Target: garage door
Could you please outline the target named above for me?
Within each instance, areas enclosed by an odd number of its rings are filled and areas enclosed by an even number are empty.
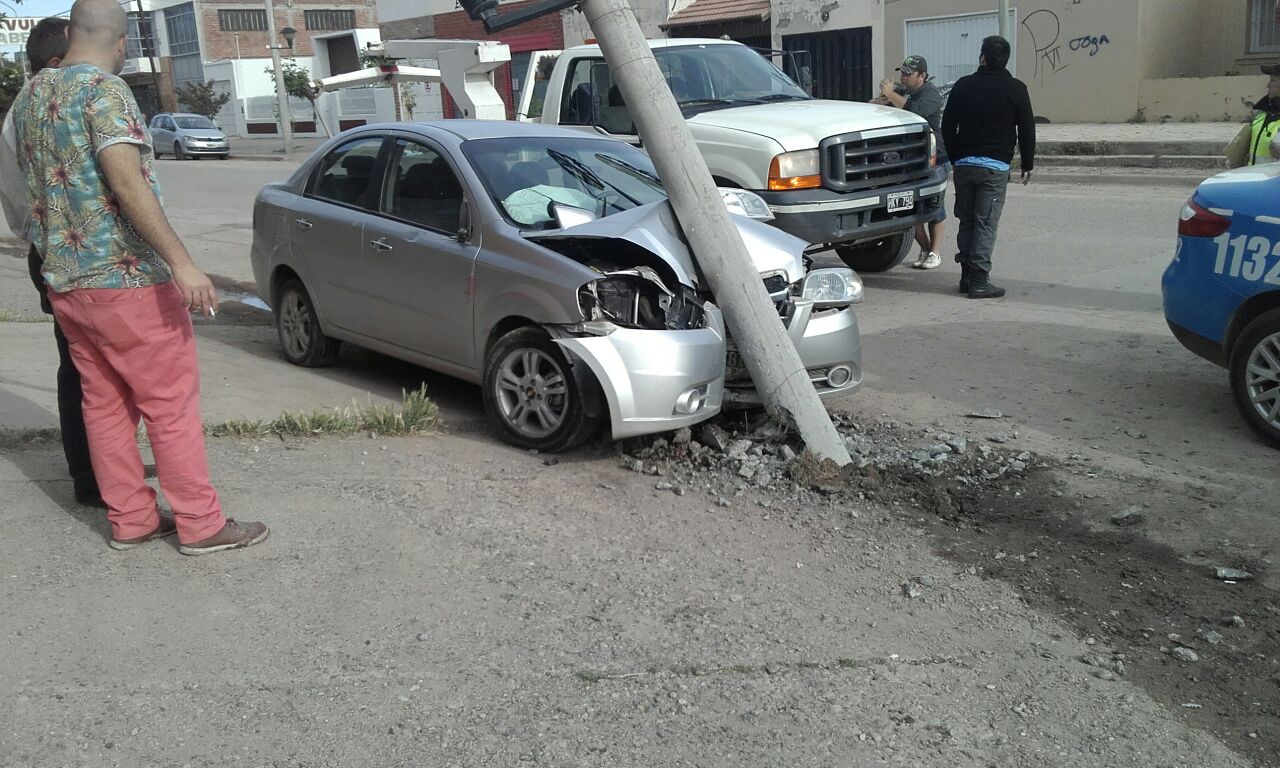
[[[994,12],[910,20],[906,22],[904,51],[907,55],[916,54],[924,56],[928,61],[931,72],[939,85],[951,82],[976,70],[980,52],[981,42],[986,36],[999,34],[998,13]],[[1009,68],[1013,72],[1016,59],[1016,34],[1011,34],[1013,50]],[[1017,8],[1010,10],[1009,29],[1016,30]]]
[[[218,126],[229,136],[237,136],[236,103],[235,99],[231,98],[221,107],[214,119]],[[232,94],[230,80],[218,80],[214,82],[214,94]]]

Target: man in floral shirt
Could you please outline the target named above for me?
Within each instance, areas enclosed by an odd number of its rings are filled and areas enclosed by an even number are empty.
[[[61,68],[37,73],[12,104],[20,165],[26,179],[36,247],[44,254],[43,274],[56,317],[70,344],[72,357],[82,376],[84,414],[93,464],[112,529],[111,547],[123,550],[177,532],[182,554],[196,555],[249,546],[265,539],[269,532],[263,523],[239,523],[225,518],[209,478],[199,406],[199,379],[190,310],[213,315],[218,301],[210,279],[196,267],[164,215],[159,200],[149,137],[129,88],[118,76],[125,58],[126,12],[113,0],[77,0],[70,14],[70,46]],[[145,420],[160,483],[173,510],[173,518],[160,515],[154,490],[147,485],[134,434],[139,417]]]

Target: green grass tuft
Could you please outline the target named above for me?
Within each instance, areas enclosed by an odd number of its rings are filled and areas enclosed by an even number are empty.
[[[382,436],[405,436],[422,434],[433,430],[438,424],[438,406],[426,396],[426,385],[417,390],[403,393],[400,406],[357,402],[343,408],[302,413],[285,412],[274,420],[233,420],[206,425],[205,432],[211,437],[256,438],[293,436],[298,437],[370,433]]]

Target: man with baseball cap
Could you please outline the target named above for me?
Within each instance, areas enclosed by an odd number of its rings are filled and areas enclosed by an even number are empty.
[[[940,132],[943,107],[943,99],[938,89],[929,78],[927,61],[922,55],[910,55],[895,70],[900,73],[900,82],[896,85],[888,77],[880,82],[881,102],[917,114],[928,122],[934,134],[938,155],[937,162],[945,167],[947,160]],[[927,204],[934,215],[927,223],[916,224],[915,239],[921,250],[913,267],[919,269],[934,269],[941,265],[942,260],[938,252],[941,246],[945,218],[944,194],[935,197]]]

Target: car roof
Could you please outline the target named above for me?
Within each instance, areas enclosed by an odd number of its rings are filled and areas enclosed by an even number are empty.
[[[733,45],[742,46],[743,44],[732,40],[705,38],[664,38],[647,40],[651,49],[719,45]],[[599,44],[572,47],[565,51],[596,53],[601,51]]]
[[[501,138],[588,138],[612,140],[603,135],[538,123],[496,120],[445,119],[447,120],[382,123],[365,126],[361,131],[415,130],[426,135],[439,131],[450,133],[462,140]]]

